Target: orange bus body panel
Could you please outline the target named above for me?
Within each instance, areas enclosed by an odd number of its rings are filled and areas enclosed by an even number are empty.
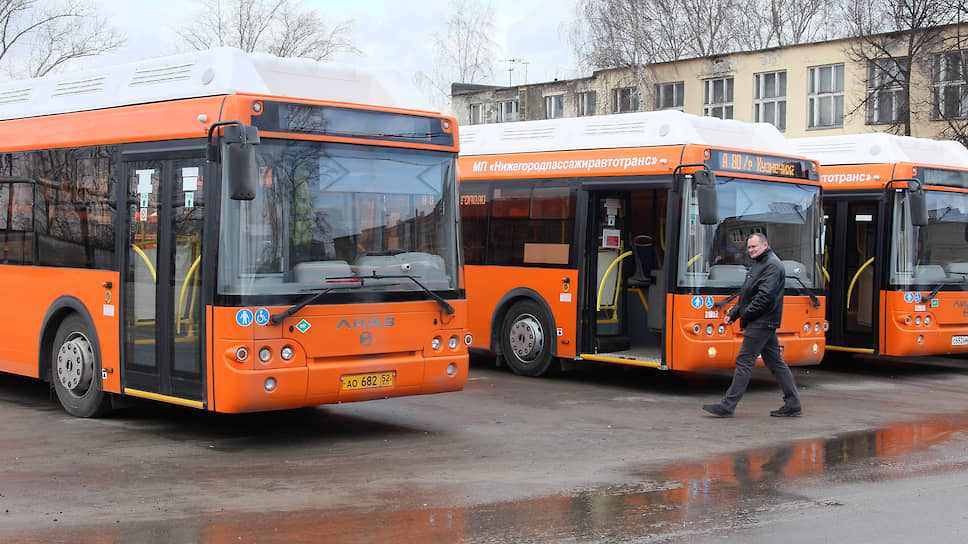
[[[707,369],[733,369],[743,338],[738,322],[727,325],[723,333],[719,334],[719,326],[723,324],[724,313],[731,307],[731,303],[719,309],[695,308],[692,303],[693,298],[699,295],[670,295],[670,310],[667,315],[670,322],[666,330],[667,341],[672,347],[672,357],[666,359],[671,370],[688,371]],[[783,315],[778,335],[783,351],[784,360],[793,365],[810,365],[819,363],[823,355],[825,344],[823,325],[825,319],[823,297],[819,308],[814,308],[807,296],[787,296],[784,300]],[[717,295],[711,297],[715,303],[728,297]],[[804,324],[809,324],[809,331],[804,330]],[[694,332],[698,324],[699,334]],[[706,334],[711,326],[712,334]],[[762,361],[758,360],[757,364],[762,367]]]
[[[39,366],[40,359],[51,355],[38,353],[45,316],[59,297],[68,296],[77,299],[87,311],[94,324],[101,352],[102,366],[107,375],[102,383],[105,391],[120,392],[118,301],[117,290],[120,278],[117,272],[32,266],[0,265],[0,284],[20,287],[4,292],[4,311],[0,313],[0,328],[7,337],[18,341],[0,342],[0,371],[42,378]],[[102,286],[111,281],[112,290]]]
[[[968,300],[963,292],[938,292],[933,300],[938,300],[938,306],[933,306],[930,300],[917,303],[909,303],[904,300],[906,291],[881,291],[880,296],[882,318],[880,336],[883,340],[880,350],[882,354],[892,356],[929,355],[942,354],[968,354],[968,345],[955,345],[952,337],[968,337]],[[930,324],[924,325],[924,317],[930,317]],[[905,323],[905,317],[910,317],[910,323]],[[920,325],[915,319],[920,317]]]
[[[463,338],[466,328],[466,301],[450,301],[456,313],[448,317],[433,300],[408,303],[383,303],[306,307],[280,324],[240,326],[235,317],[239,308],[210,307],[210,329],[213,342],[209,371],[210,410],[233,413],[307,406],[461,390],[466,383],[468,372],[468,353]],[[394,372],[393,386],[343,391],[340,381],[345,375]],[[261,362],[257,354],[262,347],[270,348],[272,357],[268,363]],[[296,352],[291,360],[283,361],[278,355],[286,345]],[[243,362],[236,361],[236,350],[244,346],[249,350],[250,356]],[[268,392],[264,385],[267,378],[275,378],[276,388]],[[435,351],[430,344],[435,336],[441,338],[441,347]],[[286,311],[287,307],[267,307],[271,314]],[[304,333],[296,325],[304,321],[310,325]],[[447,367],[455,364],[456,372],[448,376]],[[458,342],[455,350],[448,345],[453,337]]]
[[[492,319],[502,298],[513,290],[523,286],[522,278],[527,278],[526,286],[539,294],[552,310],[555,327],[562,330],[557,339],[556,353],[558,357],[576,358],[576,335],[578,271],[571,269],[553,269],[522,267],[466,265],[465,270],[468,293],[474,293],[468,325],[476,347],[491,349],[492,334],[501,332],[491,330]],[[495,320],[495,327],[500,328],[502,324],[500,320]]]

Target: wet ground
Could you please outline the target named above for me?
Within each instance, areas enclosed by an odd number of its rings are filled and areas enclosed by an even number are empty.
[[[464,392],[265,414],[225,416],[142,402],[107,419],[81,420],[65,415],[40,382],[0,375],[0,542],[413,542],[579,542],[962,542],[968,539],[968,360],[937,360],[928,365],[855,363],[841,368],[810,367],[794,369],[806,410],[802,418],[772,418],[767,414],[781,403],[777,387],[761,369],[733,419],[707,418],[699,406],[717,400],[728,385],[729,373],[681,375],[611,366],[581,366],[553,379],[525,379],[479,363]]]

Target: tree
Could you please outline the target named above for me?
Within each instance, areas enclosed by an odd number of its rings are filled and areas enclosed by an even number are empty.
[[[933,108],[931,99],[925,103],[912,103],[911,87],[916,75],[931,79],[933,55],[944,42],[944,26],[954,21],[955,12],[939,0],[848,0],[845,5],[846,22],[850,39],[845,51],[848,58],[867,67],[867,93],[848,113],[864,111],[869,124],[883,124],[890,132],[911,136],[912,111],[915,115],[924,108]]]
[[[433,37],[434,49],[434,63],[431,74],[418,73],[415,77],[415,83],[431,96],[435,105],[445,105],[450,99],[451,83],[484,83],[494,76],[493,60],[495,56],[496,44],[490,37],[494,32],[494,10],[492,5],[483,3],[479,0],[449,0],[448,13],[442,30],[435,33]]]
[[[125,39],[121,33],[109,25],[91,4],[82,0],[70,0],[60,3],[31,0],[0,0],[0,60],[4,60],[12,77],[39,77],[57,70],[73,60],[100,55],[117,49],[125,43]]]
[[[303,7],[295,0],[199,0],[199,8],[192,17],[192,22],[181,27],[178,34],[192,50],[203,50],[225,46],[238,48],[246,52],[266,52],[277,56],[309,58],[319,61],[331,58],[340,53],[359,54],[353,40],[353,20],[347,20],[330,27],[317,9]]]

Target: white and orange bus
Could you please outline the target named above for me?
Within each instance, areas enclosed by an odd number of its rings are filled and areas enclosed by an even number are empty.
[[[723,303],[743,285],[749,263],[744,244],[750,233],[763,231],[787,268],[786,297],[780,336],[786,360],[793,365],[818,363],[823,355],[825,325],[820,268],[821,198],[815,163],[794,155],[780,133],[772,127],[664,111],[462,127],[460,160],[461,208],[472,348],[495,352],[516,373],[534,376],[553,370],[561,359],[609,362],[674,370],[732,368],[742,339],[738,326],[723,326]]]
[[[468,333],[458,237],[457,128],[452,117],[398,107],[412,97],[389,76],[219,48],[211,51],[7,84],[0,91],[0,288],[5,294],[0,320],[0,371],[49,380],[67,412],[81,417],[102,414],[123,396],[141,397],[212,411],[234,413],[460,390],[466,382]]]
[[[824,193],[825,253],[829,329],[826,349],[834,352],[857,353],[879,356],[911,356],[968,352],[968,151],[959,143],[876,133],[795,139],[793,143],[801,153],[819,160]]]

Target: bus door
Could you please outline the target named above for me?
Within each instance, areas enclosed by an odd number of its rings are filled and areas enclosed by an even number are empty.
[[[149,153],[123,154],[126,192],[126,243],[122,296],[125,300],[122,337],[124,341],[122,382],[127,394],[165,400],[169,402],[203,408],[205,399],[202,342],[204,327],[201,281],[203,189],[204,155],[176,159],[153,159]]]
[[[880,224],[879,203],[869,200],[830,199],[824,203],[825,254],[823,272],[827,287],[827,319],[830,325],[827,342],[828,348],[835,351],[839,348],[850,351],[871,353],[876,347],[876,332],[878,328],[879,305],[877,283],[877,232],[884,227]]]
[[[625,191],[596,191],[589,194],[589,219],[585,271],[583,276],[589,280],[585,292],[583,319],[589,332],[582,344],[592,348],[592,353],[582,354],[582,358],[658,367],[663,362],[662,335],[665,308],[663,262],[665,233],[664,224],[668,189],[662,188]]]

